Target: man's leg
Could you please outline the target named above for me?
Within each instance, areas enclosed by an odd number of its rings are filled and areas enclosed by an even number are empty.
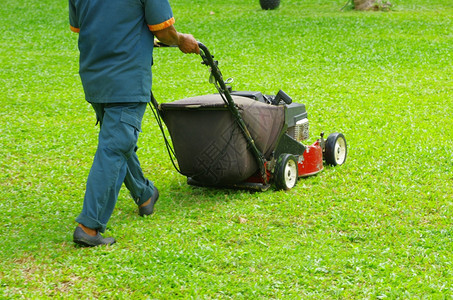
[[[146,108],[146,103],[132,103],[128,104],[110,104],[102,105],[92,104],[95,110],[101,125],[99,136],[98,146],[91,170],[88,178],[83,208],[82,212],[76,220],[79,223],[98,232],[104,232],[108,221],[112,213],[116,203],[118,194],[127,172],[127,162],[134,152],[138,138],[139,133],[144,112]]]
[[[138,157],[136,153],[137,147],[130,157],[127,162],[127,169],[125,178],[124,182],[132,197],[137,205],[140,206],[146,202],[155,194],[157,190],[154,186],[152,182],[145,177],[141,168],[140,163]]]

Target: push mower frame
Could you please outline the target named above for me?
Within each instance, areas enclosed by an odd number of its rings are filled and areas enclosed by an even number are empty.
[[[270,159],[266,159],[264,155],[258,148],[233,99],[232,94],[247,97],[273,105],[283,105],[285,109],[285,116],[292,101],[291,97],[280,90],[276,96],[265,96],[261,99],[256,99],[255,92],[232,92],[231,88],[227,85],[219,68],[218,63],[205,45],[199,42],[200,54],[203,64],[210,68],[210,82],[214,84],[241,131],[258,166],[257,172],[245,181],[229,185],[230,187],[251,189],[265,191],[274,183],[277,189],[288,190],[295,186],[299,177],[304,177],[314,175],[324,170],[324,162],[334,166],[343,164],[347,156],[347,147],[346,140],[343,134],[339,133],[330,134],[326,141],[323,134],[311,145],[306,146],[288,134],[288,123],[286,119]],[[159,118],[159,107],[156,100],[152,96],[152,102]],[[188,177],[188,184],[201,185]],[[158,122],[163,132],[162,123]]]

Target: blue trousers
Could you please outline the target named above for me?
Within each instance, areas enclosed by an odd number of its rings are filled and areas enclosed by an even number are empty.
[[[97,119],[100,124],[100,129],[97,149],[87,181],[82,213],[75,220],[89,228],[96,229],[101,232],[105,231],[107,223],[111,216],[117,200],[119,192],[123,182],[129,191],[136,204],[140,205],[147,201],[154,193],[154,184],[144,177],[136,152],[138,138],[144,113],[146,109],[146,103],[119,103],[115,104],[91,103],[96,113]]]

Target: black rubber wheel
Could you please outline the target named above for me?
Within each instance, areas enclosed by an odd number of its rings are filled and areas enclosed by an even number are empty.
[[[291,154],[281,154],[278,159],[276,164],[275,173],[275,185],[278,190],[289,190],[295,186],[297,182],[298,176],[298,164],[297,160],[295,156]]]
[[[280,4],[280,0],[260,0],[260,4],[262,9],[267,10],[272,10],[278,8]]]
[[[325,146],[324,158],[327,164],[334,166],[341,165],[344,163],[347,157],[347,145],[345,137],[342,133],[333,133],[328,136]]]

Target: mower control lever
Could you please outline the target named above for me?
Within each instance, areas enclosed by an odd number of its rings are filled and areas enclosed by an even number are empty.
[[[282,101],[289,105],[290,104],[292,103],[292,98],[283,91],[281,90],[279,90],[279,91],[273,100],[271,104],[276,105],[277,105]]]

